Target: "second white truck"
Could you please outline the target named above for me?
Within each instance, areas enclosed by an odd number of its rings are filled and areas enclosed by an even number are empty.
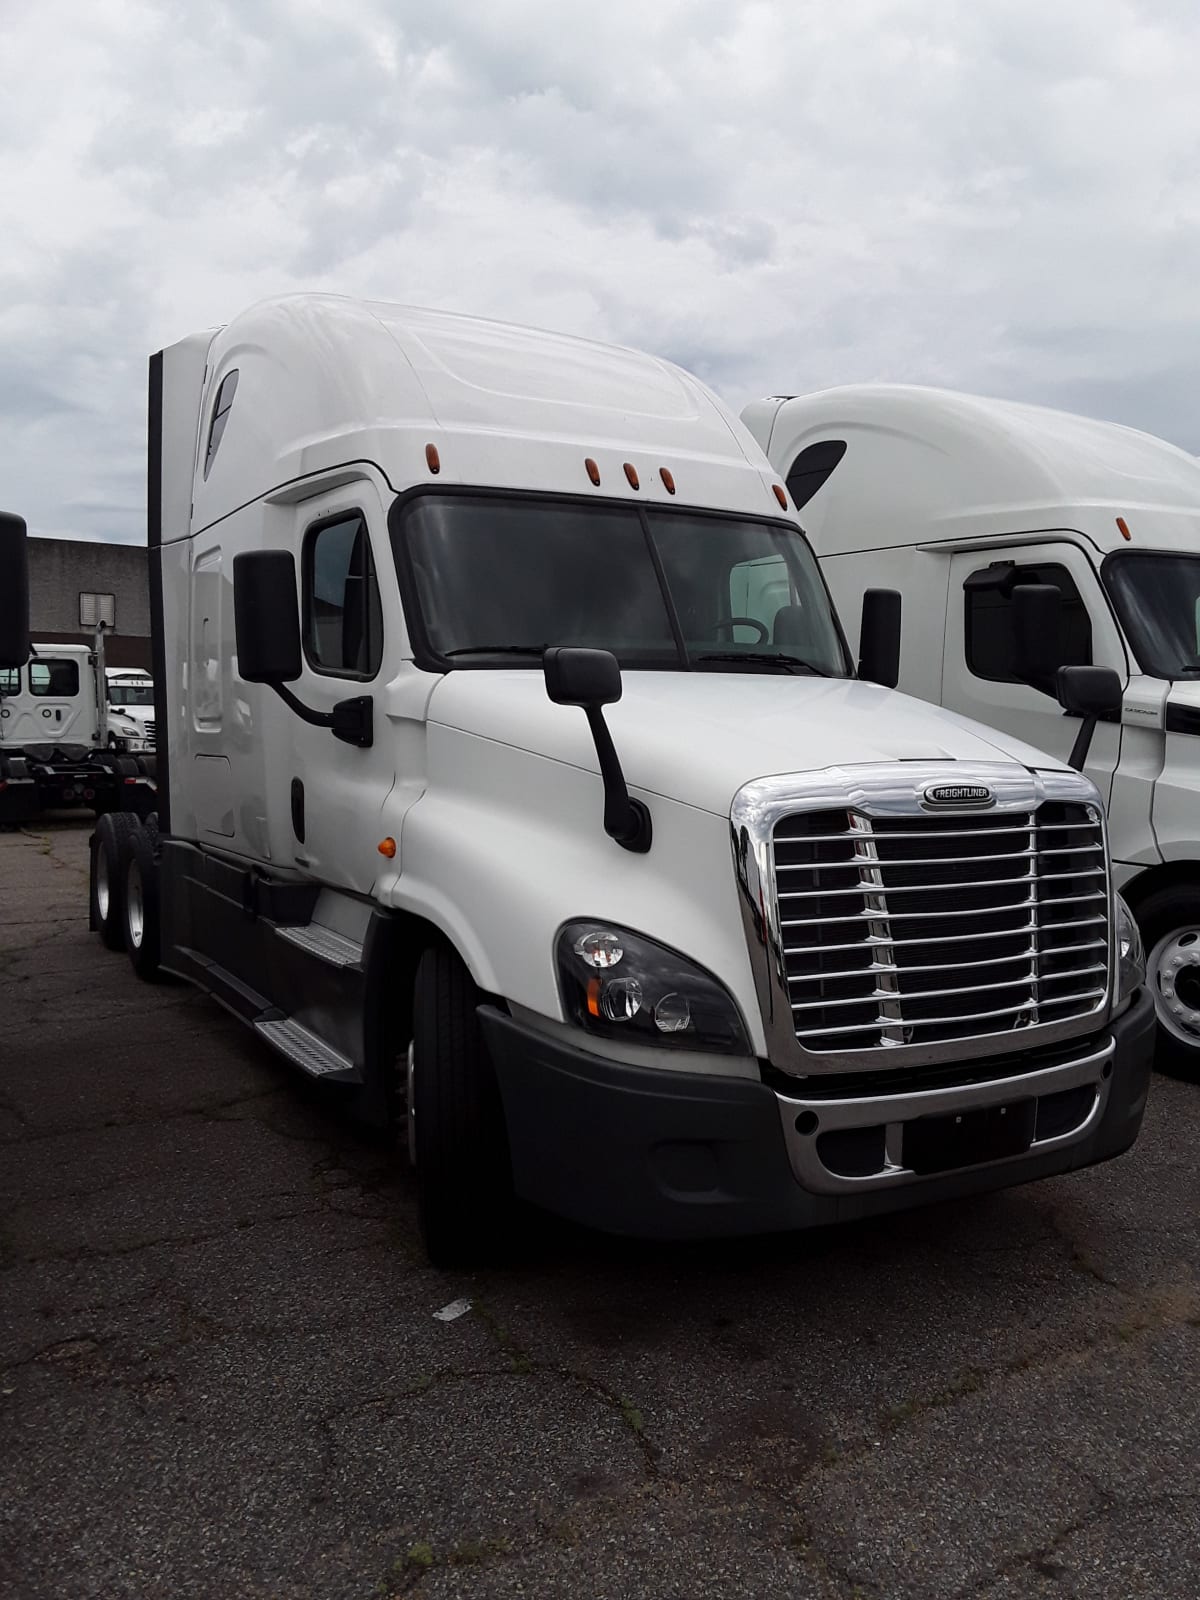
[[[1057,669],[1100,666],[1118,675],[1122,696],[1096,726],[1085,768],[1106,801],[1117,885],[1132,907],[1148,952],[1148,976],[1159,1025],[1158,1064],[1187,1076],[1200,1076],[1200,460],[1164,441],[1126,427],[1037,407],[906,386],[864,385],[754,402],[742,417],[784,477],[838,604],[850,613],[870,586],[883,582],[904,594],[904,629],[900,681],[905,689],[1066,758],[1082,725],[1057,699]]]

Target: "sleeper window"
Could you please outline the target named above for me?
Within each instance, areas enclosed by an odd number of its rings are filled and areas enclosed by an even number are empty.
[[[1023,565],[1006,569],[1003,563],[971,575],[971,579],[985,579],[995,573],[997,582],[964,589],[966,660],[972,675],[989,681],[1018,683],[1024,681],[1016,666],[1016,644],[1012,611],[1011,588],[1018,584],[1052,585],[1060,591],[1060,665],[1092,665],[1091,623],[1086,606],[1068,570],[1059,564]]]
[[[365,522],[361,515],[356,513],[314,527],[306,537],[303,569],[305,650],[311,666],[317,671],[338,676],[373,678],[379,670],[382,658],[382,616],[377,578]]]
[[[233,403],[238,383],[238,370],[234,369],[225,376],[218,389],[214,403],[207,441],[203,475],[207,479],[221,441]]]

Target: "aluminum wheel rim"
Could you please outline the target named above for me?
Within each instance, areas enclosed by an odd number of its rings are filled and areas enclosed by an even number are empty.
[[[1168,933],[1153,946],[1147,958],[1147,976],[1158,1020],[1165,1030],[1177,1040],[1190,1048],[1200,1048],[1200,928],[1185,928]]]
[[[417,1161],[414,1090],[415,1066],[415,1056],[414,1043],[410,1042],[406,1055],[406,1120],[407,1142],[409,1158],[415,1168]]]
[[[130,943],[135,950],[141,949],[144,933],[144,912],[143,887],[140,870],[136,861],[131,861],[129,869],[126,890],[127,921]]]
[[[100,848],[97,852],[96,869],[96,895],[97,909],[101,920],[107,921],[110,912],[111,898],[107,858],[104,849]]]

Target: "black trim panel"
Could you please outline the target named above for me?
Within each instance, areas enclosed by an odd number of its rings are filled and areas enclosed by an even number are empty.
[[[1200,735],[1200,709],[1181,705],[1172,705],[1168,699],[1165,715],[1165,730],[1171,732],[1194,735]]]
[[[163,351],[150,357],[148,380],[147,505],[147,530],[152,659],[155,695],[156,742],[158,800],[157,809],[160,833],[170,834],[170,817],[169,708],[163,593],[162,460]]]

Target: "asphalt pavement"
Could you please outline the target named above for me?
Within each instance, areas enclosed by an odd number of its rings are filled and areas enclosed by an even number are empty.
[[[416,1236],[414,1187],[399,1157],[333,1115],[329,1103],[213,1003],[183,986],[146,986],[86,928],[87,823],[0,834],[0,1594],[8,1600],[369,1600],[463,1596],[651,1600],[749,1597],[1193,1600],[1200,1592],[1200,1162],[1200,1087],[1157,1078],[1139,1146],[1103,1168],[994,1196],[806,1236],[684,1247],[643,1246],[554,1225],[534,1228],[503,1270],[454,1275],[427,1267]]]

